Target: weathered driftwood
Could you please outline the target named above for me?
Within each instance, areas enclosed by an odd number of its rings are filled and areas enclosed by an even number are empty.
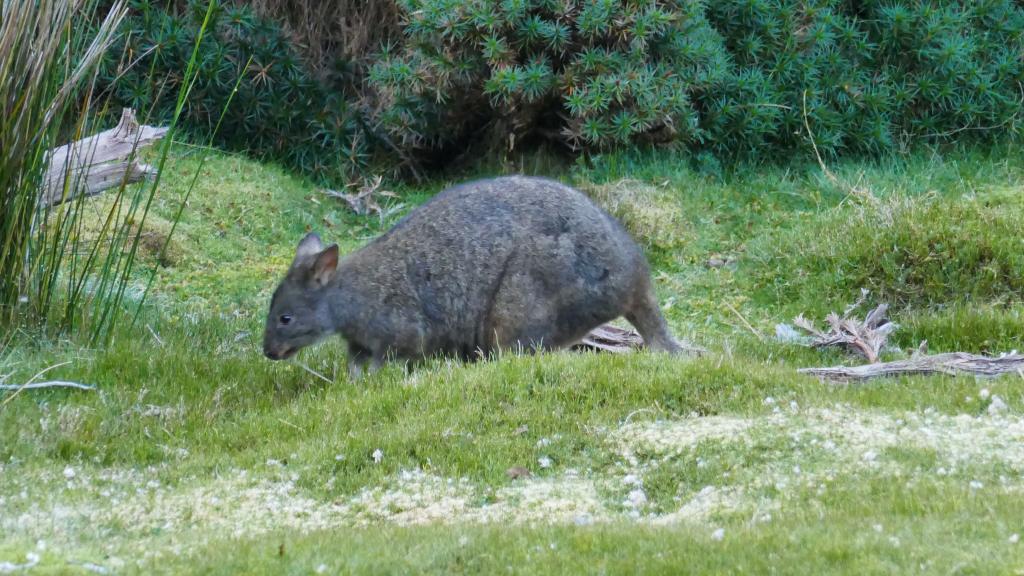
[[[125,108],[117,127],[54,149],[49,154],[49,162],[40,197],[40,203],[47,207],[71,200],[80,195],[92,196],[123,183],[134,183],[156,173],[153,167],[138,162],[136,156],[138,150],[162,138],[169,128],[139,125],[133,110]]]
[[[929,355],[916,355],[911,359],[849,367],[843,366],[799,369],[798,372],[817,376],[822,379],[839,382],[861,381],[873,378],[920,374],[972,375],[986,377],[993,377],[1003,374],[1012,373],[1024,376],[1024,355],[1015,353],[994,357],[958,352]]]

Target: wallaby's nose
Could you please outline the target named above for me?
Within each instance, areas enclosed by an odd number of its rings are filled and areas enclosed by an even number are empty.
[[[294,347],[285,346],[276,348],[269,345],[264,345],[264,353],[266,357],[272,360],[283,360],[292,356],[298,349]]]

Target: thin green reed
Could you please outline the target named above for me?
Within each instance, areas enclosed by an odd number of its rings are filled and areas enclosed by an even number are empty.
[[[195,172],[173,218],[170,231],[162,244],[157,259],[158,263],[165,257],[167,248],[181,218],[183,211],[189,200],[208,157],[210,149],[225,117],[241,82],[252,63],[252,56],[250,56],[237,80],[231,93],[225,102],[218,121],[210,135],[207,146],[203,148],[201,157]],[[157,266],[155,264],[150,273],[143,293],[132,319],[132,325],[136,322],[143,308],[143,304],[148,295],[156,276]]]
[[[92,335],[92,340],[109,339],[118,318],[114,310],[119,310],[126,290],[131,280],[130,275],[138,250],[144,225],[160,182],[160,177],[166,165],[174,133],[186,102],[198,76],[198,68],[200,49],[216,5],[216,0],[211,0],[208,4],[202,25],[200,26],[178,95],[174,114],[169,125],[169,129],[160,146],[160,155],[155,176],[149,187],[142,213],[131,239],[129,252],[122,266],[117,270],[114,297],[101,302],[101,321],[95,324]],[[140,198],[143,187],[140,186],[133,200],[128,220],[133,222],[140,202]],[[194,180],[182,201],[171,226],[175,227],[182,214],[183,208],[194,184]],[[154,270],[138,304],[141,308],[155,274]],[[130,226],[123,229],[128,235],[132,231]],[[169,235],[163,247],[165,250]]]

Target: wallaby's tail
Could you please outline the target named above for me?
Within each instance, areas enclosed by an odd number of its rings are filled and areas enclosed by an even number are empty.
[[[625,317],[638,331],[642,337],[646,346],[654,350],[667,352],[673,354],[679,354],[690,350],[685,350],[671,335],[664,317],[661,312],[648,275],[643,274],[638,286],[632,307],[626,312]]]

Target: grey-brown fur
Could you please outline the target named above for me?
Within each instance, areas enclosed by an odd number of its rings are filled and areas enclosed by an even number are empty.
[[[392,229],[363,248],[339,259],[337,245],[324,248],[315,233],[303,238],[289,272],[274,294],[265,331],[264,352],[271,359],[282,359],[330,334],[340,334],[348,341],[350,370],[356,376],[368,362],[375,369],[385,358],[416,359],[440,353],[469,359],[501,348],[550,349],[572,345],[598,325],[623,315],[636,327],[650,348],[675,353],[681,349],[671,336],[657,304],[646,259],[624,228],[583,194],[558,182],[540,178],[516,176],[476,181],[449,188],[398,222]]]

